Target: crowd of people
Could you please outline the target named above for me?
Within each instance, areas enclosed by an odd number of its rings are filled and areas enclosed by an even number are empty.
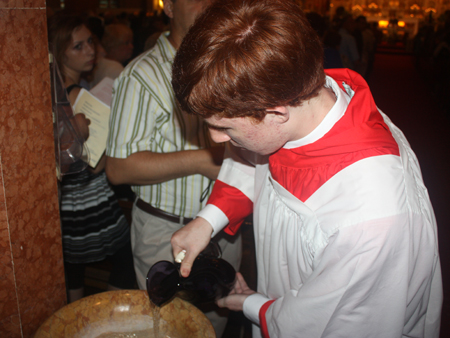
[[[254,324],[253,337],[398,337],[403,336],[438,337],[442,291],[435,219],[416,157],[401,131],[377,108],[366,82],[372,69],[378,36],[363,16],[354,18],[340,7],[332,21],[314,12],[306,14],[291,0],[164,0],[164,13],[150,17],[125,14],[113,17],[74,16],[60,11],[49,17],[49,40],[72,106],[82,88],[88,90],[107,77],[114,80],[106,151],[97,166],[62,178],[60,206],[64,257],[69,302],[82,297],[85,265],[108,258],[114,262],[108,289],[146,289],[146,275],[153,263],[186,253],[179,272],[188,276],[196,256],[213,240],[220,246],[223,257],[239,272],[242,252],[240,230],[243,220],[253,213],[258,277],[257,291],[250,289],[240,273],[229,296],[201,308],[212,323],[218,338],[224,333],[230,311],[241,311]],[[121,197],[115,186],[130,186],[133,203],[129,225],[118,201]],[[89,138],[89,120],[82,113],[69,117],[84,140]]]
[[[365,16],[361,15],[355,18],[342,7],[338,7],[335,14],[332,19],[323,16],[315,12],[310,12],[306,14],[307,19],[320,38],[324,49],[324,69],[345,68],[351,69],[361,74],[367,81],[372,70],[377,46],[380,41],[380,34],[377,25],[369,24]]]
[[[432,18],[423,22],[417,34],[413,40],[413,50],[415,58],[415,63],[417,68],[431,89],[440,105],[445,111],[448,117],[450,117],[450,97],[448,94],[450,91],[450,11],[446,11],[436,23]]]
[[[69,99],[73,106],[81,88],[89,90],[106,77],[115,80],[114,95],[111,107],[110,132],[106,153],[95,168],[89,168],[78,174],[64,176],[61,182],[61,218],[65,267],[69,302],[75,301],[83,296],[84,273],[87,264],[108,258],[113,264],[108,289],[146,289],[146,276],[150,267],[160,260],[173,260],[170,240],[173,233],[193,219],[206,204],[222,162],[224,147],[214,145],[202,120],[187,115],[178,108],[171,86],[171,67],[176,50],[195,19],[212,1],[206,0],[193,2],[166,0],[163,15],[153,21],[153,26],[159,29],[145,36],[143,45],[147,49],[134,58],[135,48],[134,36],[140,31],[131,29],[131,22],[121,16],[106,22],[98,17],[73,16],[64,12],[57,12],[49,18],[49,41],[54,49]],[[220,247],[222,256],[238,271],[242,252],[240,236],[223,235],[215,240]],[[217,336],[221,336],[227,324],[228,311],[213,304],[207,304],[201,308],[214,326]],[[133,196],[132,223],[128,224],[119,206],[117,186],[131,186]],[[87,140],[89,120],[77,113],[71,120],[85,133],[81,137]],[[64,33],[64,41],[56,38]]]

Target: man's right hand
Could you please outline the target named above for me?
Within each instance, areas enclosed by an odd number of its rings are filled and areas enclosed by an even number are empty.
[[[181,275],[184,277],[188,277],[195,259],[201,251],[203,251],[210,242],[213,229],[209,222],[200,217],[198,217],[182,228],[173,234],[171,240],[173,255],[175,258],[181,251],[185,250],[186,252],[185,258],[182,261],[180,269]]]

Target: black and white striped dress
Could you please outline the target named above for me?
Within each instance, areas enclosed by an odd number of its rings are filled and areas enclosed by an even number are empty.
[[[61,202],[60,209],[63,240],[64,261],[76,264],[100,261],[113,254],[130,240],[129,226],[115,195],[108,183],[106,175],[104,171],[98,174],[92,174],[89,170],[85,170],[77,174],[65,176],[61,184]]]

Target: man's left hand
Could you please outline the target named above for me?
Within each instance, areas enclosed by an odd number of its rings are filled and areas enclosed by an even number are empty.
[[[224,307],[228,308],[233,311],[242,311],[244,302],[248,296],[253,294],[257,292],[250,289],[244,279],[241,273],[237,272],[236,277],[236,282],[234,287],[228,296],[220,299],[216,302],[218,306],[224,308]]]

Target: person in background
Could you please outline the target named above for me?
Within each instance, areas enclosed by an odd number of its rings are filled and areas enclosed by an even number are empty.
[[[328,29],[325,33],[323,37],[324,53],[324,69],[344,68],[340,52],[340,46],[342,38],[338,32],[333,29]]]
[[[343,17],[338,31],[341,37],[340,48],[341,59],[344,67],[352,70],[356,70],[359,65],[360,55],[359,56],[356,40],[353,34],[355,27],[355,22],[351,14],[348,14]]]
[[[366,17],[361,15],[356,18],[356,26],[355,30],[360,32],[361,40],[361,47],[359,51],[360,61],[356,70],[357,72],[367,80],[373,68],[373,64],[375,59],[376,39],[372,31],[369,27]]]
[[[306,17],[311,26],[318,35],[323,44],[324,54],[324,68],[327,69],[340,68],[344,68],[341,58],[340,51],[340,45],[341,37],[337,31],[330,27],[327,27],[325,19],[319,14],[315,12],[310,12],[306,14]]]
[[[130,27],[124,24],[120,23],[106,24],[103,36],[101,40],[102,45],[106,52],[106,58],[112,60],[116,61],[125,66],[131,58],[133,54],[133,32]]]
[[[331,25],[333,29],[338,30],[340,27],[345,16],[346,16],[349,14],[346,10],[344,6],[338,6],[335,11],[334,15],[331,22]]]
[[[160,35],[155,46],[134,59],[115,81],[106,154],[107,154],[106,173],[113,184],[130,184],[138,198],[133,206],[131,232],[134,261],[138,284],[141,289],[146,289],[146,275],[153,264],[161,260],[173,261],[170,239],[173,233],[189,222],[204,205],[219,171],[223,156],[224,148],[211,141],[206,127],[199,117],[187,115],[177,106],[170,82],[173,59],[184,36],[195,19],[211,2],[210,0],[164,0],[164,11],[170,19],[171,30]],[[238,271],[242,252],[240,235],[235,238],[224,235],[218,241],[224,257]],[[218,313],[217,308],[213,311],[206,311],[206,314],[213,324],[218,338],[223,334],[227,321],[227,313]]]
[[[107,77],[111,78],[113,80],[118,77],[124,68],[120,62],[110,59],[106,58],[107,53],[101,42],[104,34],[104,27],[101,18],[92,16],[87,19],[87,24],[88,28],[92,33],[95,39],[96,51],[96,57],[95,66],[91,73],[89,85],[91,89],[96,86],[100,81]]]
[[[69,303],[79,299],[84,295],[84,276],[86,264],[101,261],[107,258],[111,259],[113,266],[109,280],[108,290],[121,289],[133,289],[135,285],[135,276],[131,251],[129,226],[106,177],[103,158],[96,168],[89,168],[77,174],[64,176],[61,183],[61,194],[60,211],[62,230],[63,251]],[[83,74],[92,70],[94,66],[95,56],[95,46],[92,34],[81,17],[67,15],[62,12],[51,17],[49,21],[49,42],[53,48],[53,53],[60,70],[68,94],[69,102],[73,105],[81,89],[80,83]],[[83,135],[86,139],[89,134],[88,128],[89,122],[82,114],[75,114],[79,129],[83,130]]]
[[[240,273],[232,293],[217,302],[220,306],[244,313],[254,324],[253,337],[419,337],[438,338],[442,303],[442,285],[435,217],[416,157],[404,135],[376,105],[367,84],[359,74],[348,69],[323,70],[322,50],[320,42],[297,3],[285,0],[217,0],[192,26],[179,48],[173,64],[172,83],[180,108],[194,116],[202,116],[215,142],[227,142],[236,150],[225,159],[207,206],[188,224],[172,236],[173,256],[185,250],[180,272],[184,277],[188,276],[194,259],[214,235],[223,230],[233,234],[248,214],[253,211],[258,284],[256,290],[250,289]]]
[[[151,28],[150,33],[146,40],[145,39],[144,47],[144,51],[148,50],[153,47],[156,43],[160,35],[165,31],[166,31],[170,29],[169,23],[169,19],[166,14],[164,12],[159,16],[155,16],[152,21],[151,24]]]

